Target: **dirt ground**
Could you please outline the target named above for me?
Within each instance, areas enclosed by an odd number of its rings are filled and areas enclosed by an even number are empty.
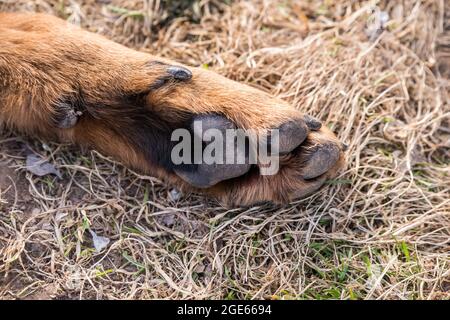
[[[450,6],[446,0],[357,1],[313,1],[237,0],[233,1],[79,0],[0,0],[0,11],[36,11],[54,14],[128,46],[175,59],[189,65],[202,66],[280,96],[302,110],[323,120],[349,145],[347,170],[314,195],[282,207],[266,204],[249,208],[225,209],[215,202],[193,194],[181,194],[152,177],[140,175],[94,151],[40,140],[4,130],[0,135],[0,299],[142,299],[165,298],[212,299],[450,299],[450,121],[449,84],[450,62]],[[62,179],[53,176],[37,177],[26,170],[25,155],[30,150],[44,157],[62,173]],[[110,241],[98,252],[94,247],[92,231]],[[376,17],[384,22],[376,27]]]

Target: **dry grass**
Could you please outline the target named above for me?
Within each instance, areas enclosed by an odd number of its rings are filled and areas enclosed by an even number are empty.
[[[183,195],[176,201],[170,195],[170,190],[154,178],[139,175],[93,151],[82,151],[65,145],[47,144],[15,134],[5,132],[0,138],[0,236],[0,298],[142,299],[163,298],[209,299],[213,298],[338,299],[450,299],[450,119],[448,72],[450,68],[450,8],[444,9],[444,0],[412,0],[377,2],[391,16],[386,29],[374,42],[369,41],[365,31],[370,3],[366,1],[278,1],[272,0],[234,1],[229,5],[213,1],[196,1],[188,19],[171,17],[164,8],[168,1],[144,0],[81,1],[37,0],[0,0],[0,9],[51,12],[124,44],[194,65],[203,65],[239,81],[247,82],[289,100],[296,106],[328,123],[349,146],[347,171],[315,195],[284,207],[264,206],[228,210],[197,195]],[[34,177],[24,169],[24,145],[47,158],[63,172],[64,179]],[[109,246],[99,253],[95,252],[88,228],[111,239]]]

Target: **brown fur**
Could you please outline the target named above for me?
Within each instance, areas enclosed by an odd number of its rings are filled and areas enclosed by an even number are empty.
[[[163,164],[167,146],[160,145],[160,136],[178,127],[182,127],[194,114],[211,113],[222,114],[240,127],[258,129],[275,128],[292,119],[300,119],[302,114],[284,102],[256,89],[234,82],[207,70],[189,67],[193,75],[192,80],[181,83],[172,81],[159,88],[152,89],[164,76],[167,66],[181,64],[129,49],[95,34],[83,30],[55,17],[37,14],[0,13],[0,121],[8,126],[29,134],[93,147],[120,160],[127,165],[187,189],[193,189]],[[315,146],[325,143],[337,143],[337,138],[324,127],[319,132],[311,133],[306,144],[294,154],[283,157],[281,172],[274,176],[259,176],[256,172],[251,172],[242,177],[222,182],[211,188],[202,191],[215,196],[226,203],[245,204],[267,200],[282,202],[307,194],[311,186],[300,177],[303,164]],[[59,129],[54,125],[61,113],[60,107],[66,103],[78,106],[83,115],[75,126],[69,129]],[[341,159],[321,180],[334,176],[344,162],[342,153]]]

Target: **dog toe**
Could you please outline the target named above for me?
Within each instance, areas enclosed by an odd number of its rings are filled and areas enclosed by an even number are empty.
[[[317,146],[310,156],[305,165],[303,169],[304,174],[303,175],[303,179],[313,179],[318,177],[329,171],[338,161],[340,157],[340,148],[336,145],[332,143],[328,143]]]

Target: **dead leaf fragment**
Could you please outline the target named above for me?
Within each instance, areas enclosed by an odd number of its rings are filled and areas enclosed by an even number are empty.
[[[95,232],[90,229],[88,229],[93,239],[94,248],[95,248],[97,252],[100,252],[109,244],[110,240],[109,238],[101,236],[98,236]]]
[[[30,154],[27,156],[26,163],[26,167],[28,171],[36,175],[41,177],[44,176],[51,174],[55,175],[59,178],[61,179],[62,177],[60,171],[56,169],[54,165],[48,162],[44,159],[34,154]]]

